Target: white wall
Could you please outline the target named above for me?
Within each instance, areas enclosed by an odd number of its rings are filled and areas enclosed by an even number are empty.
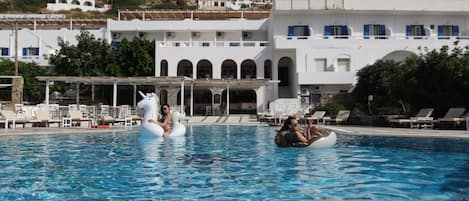
[[[36,30],[22,29],[18,31],[18,46],[19,60],[27,62],[35,62],[42,66],[46,66],[50,64],[49,63],[46,56],[55,52],[58,48],[58,38],[60,37],[67,41],[71,44],[77,44],[75,37],[80,34],[80,30],[73,30],[71,31],[67,29],[53,30]],[[5,58],[13,59],[15,55],[15,36],[13,31],[9,30],[0,30],[0,47],[8,47],[10,50],[10,56]],[[40,47],[39,57],[23,57],[22,53],[22,49],[28,47]],[[104,38],[106,34],[105,28],[100,30],[87,30],[92,34],[99,38]]]
[[[363,10],[380,11],[438,11],[436,12],[445,11],[450,11],[465,12],[469,11],[469,2],[465,0],[391,0],[393,1],[385,0],[274,0],[274,11],[299,10],[323,10],[328,9],[351,10],[358,10],[365,11]]]

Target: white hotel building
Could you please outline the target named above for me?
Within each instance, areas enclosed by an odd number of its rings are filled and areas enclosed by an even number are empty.
[[[402,60],[412,54],[418,54],[424,49],[438,49],[445,45],[452,47],[456,40],[463,46],[469,45],[469,2],[464,0],[395,0],[391,1],[379,0],[274,0],[271,13],[231,12],[175,12],[131,11],[121,12],[117,20],[108,19],[105,27],[90,30],[94,35],[106,38],[115,48],[123,38],[141,37],[156,42],[155,68],[155,77],[167,77],[185,76],[193,79],[185,90],[194,89],[194,100],[189,97],[190,91],[184,92],[186,98],[185,103],[187,113],[192,103],[194,114],[206,115],[208,110],[215,115],[224,113],[227,96],[226,92],[229,87],[229,112],[234,113],[252,113],[265,111],[279,105],[288,105],[293,106],[276,109],[295,113],[292,108],[298,108],[317,103],[325,96],[350,92],[356,80],[356,73],[361,68],[380,59]],[[58,30],[42,30],[37,28],[23,29],[20,34],[26,38],[20,42],[22,59],[35,61],[43,65],[48,65],[42,54],[52,53],[58,47],[55,38],[59,36],[73,42],[78,31],[65,28]],[[157,87],[162,101],[177,106],[180,87],[169,85]],[[0,47],[2,47],[2,57],[12,57],[13,37],[11,30],[0,30]]]

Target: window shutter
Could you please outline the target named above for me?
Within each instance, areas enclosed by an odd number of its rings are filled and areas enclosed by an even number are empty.
[[[309,26],[304,26],[304,33],[305,35],[303,36],[310,36],[311,35],[310,32]]]
[[[426,36],[426,32],[424,26],[425,25],[419,25],[421,32],[421,36]]]
[[[453,27],[452,25],[452,36],[459,36],[459,26],[458,25],[454,25]]]
[[[370,25],[369,24],[365,24],[364,27],[364,39],[369,39],[370,37],[369,38],[370,32]]]
[[[289,26],[288,29],[288,36],[294,36],[294,26]]]
[[[324,31],[324,35],[326,36],[330,36],[331,34],[331,26],[327,25],[326,24]]]
[[[412,25],[407,25],[406,28],[406,36],[413,36],[413,32]]]
[[[379,25],[379,33],[381,36],[385,36],[386,34],[386,32],[385,25]]]
[[[28,49],[27,48],[23,48],[22,50],[23,56],[28,56]]]
[[[444,26],[439,25],[438,28],[438,36],[444,36]]]
[[[348,31],[348,27],[346,25],[342,25],[344,26],[341,26],[341,30],[342,28],[341,33],[342,31],[341,35],[348,36],[349,35]]]

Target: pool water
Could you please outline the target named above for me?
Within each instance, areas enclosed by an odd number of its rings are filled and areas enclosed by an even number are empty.
[[[277,148],[273,141],[273,129],[264,127],[218,126],[195,126],[189,129],[185,137],[166,141],[141,137],[134,131],[123,133],[68,135],[40,135],[17,137],[0,137],[0,200],[381,200],[469,200],[469,141],[401,138],[338,136],[338,143],[335,147],[326,149],[296,148]]]

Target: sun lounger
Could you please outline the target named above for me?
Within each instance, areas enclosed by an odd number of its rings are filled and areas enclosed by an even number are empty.
[[[29,119],[21,118],[17,118],[17,114],[13,111],[7,110],[1,110],[0,113],[0,117],[1,115],[3,120],[8,120],[12,121],[13,120],[15,121],[15,125],[18,124],[22,124],[24,128],[27,123],[29,123],[30,120]]]
[[[321,119],[322,120],[326,113],[326,111],[316,111],[309,117],[304,118],[308,121],[312,121],[312,123],[317,122],[315,123],[319,123]]]
[[[82,113],[80,111],[76,110],[69,110],[69,115],[72,121],[72,125],[76,125],[80,126],[82,122],[88,122],[88,125],[90,128],[92,120],[91,118],[84,118]]]
[[[29,121],[29,123],[32,123],[34,128],[37,125],[41,126],[44,125],[44,127],[48,127],[51,125],[49,124],[57,123],[59,126],[62,121],[60,120],[56,120],[50,119],[48,110],[37,110],[39,111],[35,111],[35,119]]]
[[[450,108],[443,118],[440,118],[435,121],[434,122],[438,128],[455,128],[462,127],[463,123],[464,121],[465,123],[465,119],[463,116],[466,110],[465,108]]]
[[[336,117],[331,119],[327,119],[326,118],[325,123],[331,123],[338,124],[348,121],[351,112],[348,110],[343,110],[339,111]]]
[[[434,110],[433,108],[424,108],[419,110],[415,117],[413,117],[405,119],[392,119],[388,122],[390,123],[392,127],[397,126],[409,125],[412,129],[415,125],[419,128],[423,125],[430,124],[433,128],[433,120],[435,120],[431,116]]]

